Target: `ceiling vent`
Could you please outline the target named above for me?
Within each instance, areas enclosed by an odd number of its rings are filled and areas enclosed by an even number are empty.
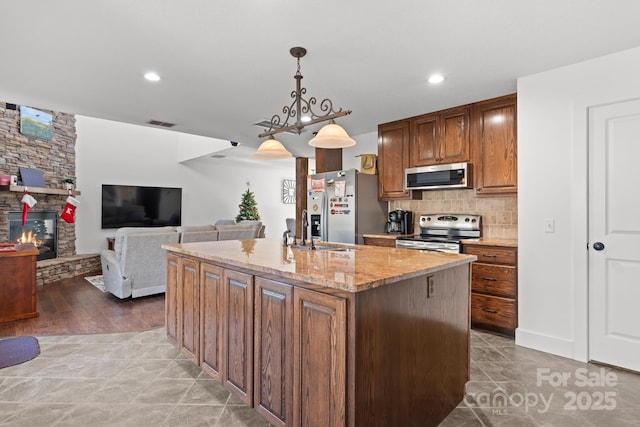
[[[264,129],[270,129],[272,126],[271,122],[267,120],[263,120],[261,121],[253,124],[256,126],[258,126]],[[284,133],[292,135],[297,135],[297,132],[291,131],[285,131],[287,132],[282,132]],[[284,127],[282,126],[273,125],[272,131],[273,130],[275,130]],[[301,132],[303,133],[307,131],[304,127]]]
[[[166,122],[155,120],[150,120],[146,123],[156,126],[158,126],[167,128],[171,128],[175,126],[175,124],[173,123]]]

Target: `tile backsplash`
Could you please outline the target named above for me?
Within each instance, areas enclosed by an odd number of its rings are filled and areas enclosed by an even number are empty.
[[[473,189],[462,189],[460,190],[445,190],[423,191],[422,200],[404,200],[390,202],[390,209],[403,209],[413,211],[416,217],[414,228],[415,233],[419,233],[418,216],[422,214],[442,213],[469,214],[482,215],[482,237],[517,239],[517,197],[512,196],[494,197],[477,197]]]

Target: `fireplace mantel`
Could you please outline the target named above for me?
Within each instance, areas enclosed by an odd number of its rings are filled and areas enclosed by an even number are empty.
[[[64,196],[68,195],[70,190],[64,189],[45,188],[37,187],[27,187],[23,186],[11,185],[8,190],[12,192],[24,192],[26,187],[30,193],[47,194],[56,195],[60,195]],[[78,190],[71,190],[72,195],[81,195],[81,192]]]

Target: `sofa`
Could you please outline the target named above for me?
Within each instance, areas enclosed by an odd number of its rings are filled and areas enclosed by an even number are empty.
[[[180,235],[175,227],[160,227],[156,228],[140,227],[123,227],[116,231],[114,243],[114,250],[103,250],[100,254],[105,290],[122,299],[130,297],[134,298],[166,292],[166,252],[161,246],[165,244],[174,244],[179,243]]]
[[[233,220],[219,220],[211,225],[189,226],[181,226],[176,228],[180,236],[180,243],[225,240],[236,240],[260,238],[265,237],[265,227],[261,221],[251,221],[247,220],[237,223]]]
[[[207,241],[251,239],[264,237],[264,225],[259,221],[242,221],[236,224],[234,220],[221,220],[212,225],[169,227],[123,227],[116,231],[113,250],[103,250],[100,254],[105,290],[122,299],[130,297],[134,298],[166,292],[166,253],[161,245],[168,244],[185,243]]]

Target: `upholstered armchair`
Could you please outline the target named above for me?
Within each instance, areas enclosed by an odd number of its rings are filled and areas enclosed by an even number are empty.
[[[166,252],[161,246],[165,244],[175,244],[179,242],[179,234],[174,227],[145,228],[131,227],[117,229],[114,244],[114,250],[101,250],[101,260],[105,289],[121,299],[132,297],[133,298],[166,292]]]

